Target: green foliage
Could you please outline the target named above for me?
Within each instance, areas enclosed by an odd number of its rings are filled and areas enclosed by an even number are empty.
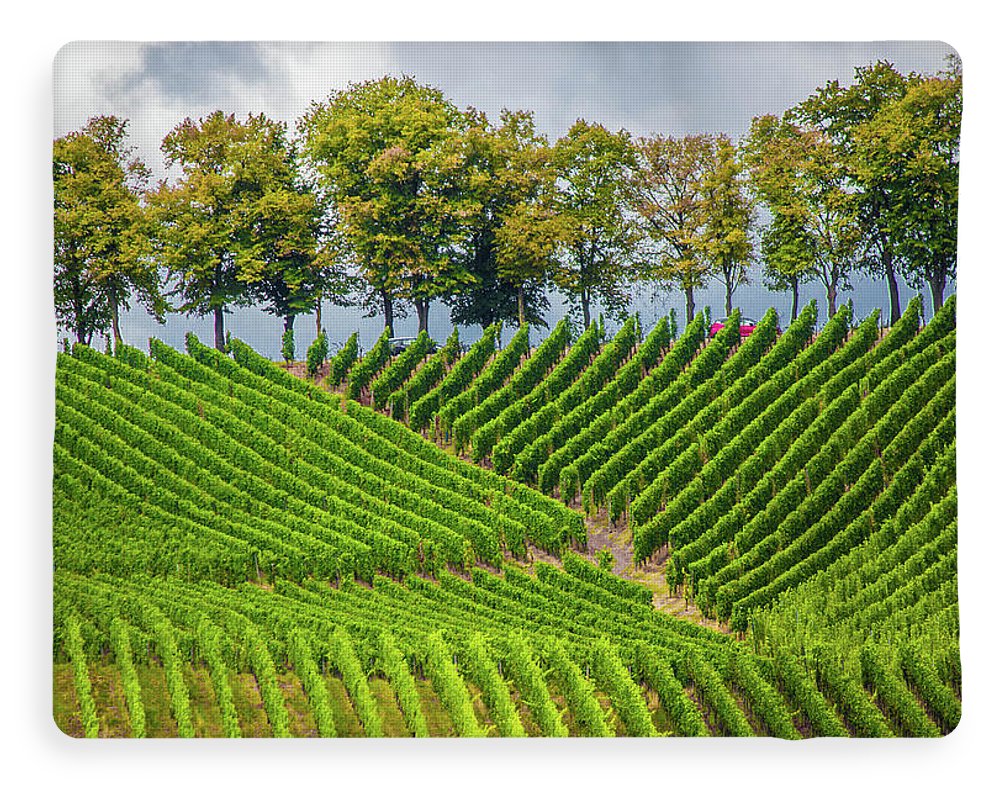
[[[956,274],[958,174],[962,99],[962,76],[959,69],[933,77],[911,78],[903,95],[896,101],[886,104],[856,129],[856,164],[858,181],[869,190],[879,190],[885,197],[880,214],[880,225],[890,234],[894,250],[903,262],[908,282],[915,288],[929,285],[935,310],[942,306],[945,286]]]
[[[384,730],[378,708],[368,683],[367,674],[362,667],[355,648],[354,642],[344,630],[339,628],[334,631],[330,648],[330,661],[340,673],[355,710],[366,734],[371,737],[379,737],[383,735]]]
[[[424,357],[431,351],[433,344],[426,331],[421,331],[414,342],[395,358],[372,383],[371,389],[373,402],[377,408],[384,408],[389,397],[409,376]]]
[[[377,649],[380,664],[383,672],[391,684],[408,728],[417,738],[430,736],[425,718],[420,706],[420,699],[411,673],[402,654],[388,631],[381,631],[377,639]]]
[[[709,732],[701,715],[694,703],[686,695],[683,687],[668,663],[658,656],[652,647],[644,643],[639,645],[636,651],[636,660],[639,675],[649,687],[656,691],[662,707],[668,715],[670,722],[676,733],[683,736],[708,736]]]
[[[567,238],[561,245],[566,248],[552,277],[556,287],[565,293],[580,312],[584,329],[591,323],[590,307],[592,300],[599,300],[603,308],[613,316],[623,316],[628,302],[626,287],[629,277],[628,263],[634,258],[638,235],[627,210],[627,179],[632,157],[630,135],[624,130],[615,133],[596,123],[589,123],[581,119],[572,125],[565,135],[557,140],[552,149],[552,162],[557,179],[556,214],[547,224],[558,223],[559,227],[549,234],[551,239]]]
[[[427,409],[426,417],[494,403],[477,451],[491,445],[497,470],[470,465],[378,411],[297,379],[232,338],[229,357],[188,337],[188,356],[152,340],[149,357],[121,343],[109,357],[80,344],[57,358],[53,498],[57,661],[69,656],[85,729],[100,721],[87,714],[88,663],[110,647],[119,666],[134,733],[142,732],[134,664],[162,661],[171,709],[183,736],[199,728],[202,703],[187,691],[190,666],[207,667],[226,736],[240,734],[230,673],[253,671],[274,735],[293,733],[277,669],[292,664],[323,736],[337,732],[324,672],[338,673],[367,735],[387,734],[367,679],[374,673],[390,683],[409,733],[428,734],[415,675],[425,674],[459,734],[482,734],[474,693],[501,735],[577,733],[655,735],[652,714],[659,705],[669,733],[748,735],[930,735],[951,730],[960,717],[956,564],[955,423],[955,301],[949,299],[921,332],[917,300],[880,342],[877,314],[852,327],[851,306],[843,306],[812,341],[818,309],[811,302],[779,338],[772,310],[747,340],[738,340],[738,311],[704,349],[706,309],[670,348],[670,319],[662,320],[639,346],[633,319],[603,348],[600,324],[592,324],[569,350],[560,328],[525,361],[527,327],[498,355],[495,327],[462,358],[456,334],[430,358],[428,336],[392,360],[384,346],[355,367],[356,352],[343,355],[352,380],[399,415]],[[596,564],[566,547],[587,540],[583,516],[498,473],[500,468],[559,484],[628,514],[637,558],[669,544],[668,581],[746,641],[656,611],[651,587],[615,576],[611,553],[598,552]],[[559,555],[560,565],[535,561],[527,572],[505,563],[505,557],[527,558],[533,546]]]
[[[433,633],[428,636],[423,662],[425,671],[445,709],[449,715],[459,737],[480,737],[486,735],[476,718],[468,690],[457,672],[452,656],[440,633]]]
[[[255,300],[265,301],[265,310],[284,317],[288,327],[296,314],[311,310],[317,297],[321,270],[315,266],[321,259],[316,240],[320,213],[314,196],[298,182],[297,166],[287,139],[285,126],[262,115],[249,115],[244,122],[218,111],[196,121],[186,118],[165,136],[162,147],[168,167],[179,166],[182,174],[172,185],[165,181],[147,196],[154,224],[157,261],[170,273],[174,284],[170,294],[180,299],[179,311],[193,315],[215,314],[215,348],[224,348],[224,311],[231,305],[243,305]]]
[[[834,142],[825,131],[796,125],[790,112],[779,119],[771,114],[754,118],[743,148],[743,159],[750,172],[754,192],[776,220],[764,233],[764,260],[774,279],[780,284],[791,285],[797,292],[798,283],[813,276],[821,280],[826,290],[828,317],[834,317],[838,292],[850,288],[849,276],[859,260],[862,233],[858,220],[860,198],[850,181],[849,174]]]
[[[333,387],[340,386],[356,361],[359,349],[358,335],[355,331],[348,339],[343,346],[331,360],[327,380],[327,384]]]
[[[389,343],[390,331],[387,326],[372,348],[366,355],[351,368],[348,377],[348,397],[357,400],[360,396],[362,389],[368,387],[373,379],[386,363],[391,355],[391,348]]]
[[[533,116],[527,112],[502,110],[499,124],[492,124],[479,112],[468,112],[469,125],[455,148],[465,159],[460,183],[472,206],[461,229],[466,239],[464,264],[477,281],[450,298],[452,321],[464,325],[477,324],[484,328],[494,323],[545,326],[544,311],[549,305],[545,290],[559,240],[545,214],[550,209],[556,176],[548,165],[550,153],[543,136],[535,132]]]
[[[196,627],[196,635],[200,654],[208,666],[216,698],[221,714],[223,734],[228,738],[237,738],[242,737],[229,678],[229,670],[223,655],[222,641],[223,637],[222,631],[205,616],[201,616]]]
[[[483,636],[476,632],[466,643],[461,653],[462,657],[461,662],[469,679],[480,689],[493,721],[501,737],[521,737],[526,735],[517,711],[511,699],[510,691],[500,674],[497,664],[490,651]]]
[[[449,337],[444,345],[406,382],[389,396],[390,414],[398,420],[405,420],[410,405],[416,403],[440,383],[445,376],[447,366],[452,365],[459,357],[461,353],[457,327]]]
[[[731,693],[719,672],[710,662],[696,654],[692,653],[686,656],[684,662],[684,672],[694,685],[700,700],[711,710],[718,725],[726,736],[753,736],[754,732],[749,722]]]
[[[543,673],[532,647],[521,634],[514,633],[506,639],[506,651],[504,655],[507,676],[512,680],[544,736],[566,737],[570,734],[552,700],[545,681]]]
[[[917,700],[908,689],[900,675],[889,667],[886,656],[870,643],[861,650],[860,659],[863,679],[874,688],[879,700],[883,703],[893,719],[904,735],[916,737],[931,737],[940,736],[941,732],[928,717]]]
[[[296,629],[289,638],[289,654],[307,696],[317,727],[319,737],[335,737],[337,733],[330,706],[329,693],[315,660],[308,635]]]
[[[327,336],[325,330],[322,330],[310,345],[307,350],[307,371],[310,376],[316,376],[329,355],[329,345]]]
[[[79,130],[53,141],[54,237],[54,307],[58,326],[75,335],[76,342],[89,344],[95,333],[111,333],[119,341],[119,312],[128,309],[130,295],[161,321],[167,306],[161,294],[159,273],[150,258],[149,218],[139,199],[149,180],[149,171],[127,143],[128,121],[111,116],[93,117]]]
[[[281,351],[283,359],[287,362],[292,362],[295,358],[295,341],[293,328],[289,327],[282,335],[282,340]]]
[[[69,615],[64,622],[65,638],[64,649],[69,658],[73,671],[74,686],[80,710],[80,716],[86,738],[96,738],[99,734],[99,723],[92,693],[92,687],[87,666],[87,660],[84,650],[79,619],[74,615]]]
[[[624,724],[628,736],[659,736],[654,726],[640,688],[630,676],[614,648],[605,640],[599,640],[594,648],[592,659],[592,667],[597,684],[608,694],[616,712]]]
[[[464,391],[483,369],[496,351],[499,326],[494,324],[487,328],[482,337],[473,344],[468,353],[460,358],[436,386],[412,404],[409,419],[409,426],[417,431],[427,427],[432,417],[450,401]]]
[[[559,683],[573,717],[580,725],[585,735],[596,737],[609,737],[615,735],[608,724],[604,713],[594,694],[594,685],[581,671],[579,666],[570,658],[564,645],[559,641],[552,641],[549,645],[546,654],[546,659]]]
[[[370,287],[386,297],[411,300],[421,314],[432,299],[451,295],[469,286],[474,279],[450,252],[466,214],[474,209],[470,196],[454,186],[462,181],[465,158],[461,151],[462,136],[470,120],[435,88],[418,84],[410,77],[384,77],[331,92],[327,102],[315,103],[299,123],[304,153],[316,171],[324,191],[336,204],[338,228]],[[427,329],[424,313],[419,329]]]
[[[901,650],[901,667],[904,677],[913,687],[942,726],[942,730],[946,733],[956,728],[961,718],[961,703],[950,689],[940,679],[921,654],[920,650],[909,644],[904,644]]]

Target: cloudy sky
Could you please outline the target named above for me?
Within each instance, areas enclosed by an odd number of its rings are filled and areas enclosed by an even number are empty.
[[[638,135],[724,132],[739,138],[755,115],[783,112],[832,79],[850,84],[856,67],[887,58],[902,72],[937,73],[953,50],[942,42],[830,43],[328,43],[208,42],[141,43],[84,41],[65,45],[54,62],[54,136],[80,128],[91,115],[112,114],[129,119],[132,140],[157,178],[173,176],[164,167],[158,146],[167,132],[185,117],[199,118],[219,109],[239,115],[262,112],[293,127],[313,101],[323,101],[332,90],[388,74],[408,74],[437,87],[458,107],[475,106],[495,120],[502,108],[533,110],[539,130],[554,141],[579,117]],[[207,339],[212,337],[208,320],[172,316],[166,328],[157,326],[139,310],[133,310],[122,323],[126,340],[141,346],[151,333],[178,345],[191,328]],[[235,311],[227,321],[233,332],[270,356],[278,357],[279,322],[255,309]],[[341,325],[329,328],[335,340],[360,326],[363,345],[372,343],[380,331],[379,320],[340,310],[330,316]],[[787,314],[784,296],[765,291],[758,283],[737,291],[736,303],[748,315],[757,316],[772,303]],[[633,307],[651,322],[673,307],[682,312],[682,294],[638,294]],[[885,305],[884,286],[857,278],[853,299],[860,314]],[[442,338],[450,332],[446,308],[434,305],[431,312],[431,334]],[[714,286],[698,296],[698,306],[710,305],[721,316],[724,302],[721,286]],[[397,326],[399,334],[415,334],[415,317]],[[310,322],[299,322],[302,350],[309,341]],[[804,295],[823,299],[818,284]],[[461,335],[467,342],[479,334],[473,328]],[[564,311],[556,300],[549,321]]]
[[[783,111],[832,79],[851,83],[854,68],[881,58],[894,62],[899,70],[932,73],[942,68],[950,46],[940,42],[832,43],[429,43],[350,43],[182,42],[166,43],[80,42],[67,44],[56,56],[54,71],[56,137],[80,127],[91,115],[112,113],[130,119],[132,135],[150,166],[163,174],[158,147],[165,134],[185,116],[196,118],[218,109],[241,115],[260,112],[293,125],[313,101],[323,101],[331,90],[388,74],[406,74],[438,87],[458,106],[475,106],[495,118],[503,107],[534,111],[539,129],[554,140],[579,117],[638,134],[744,133],[754,115]]]

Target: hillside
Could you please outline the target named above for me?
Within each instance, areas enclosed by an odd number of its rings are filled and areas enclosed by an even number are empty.
[[[774,735],[937,735],[953,729],[961,712],[955,565],[954,298],[922,329],[916,301],[884,337],[875,315],[854,326],[846,307],[816,335],[814,304],[780,334],[772,310],[743,342],[736,313],[711,340],[699,318],[675,339],[662,321],[643,338],[631,319],[609,340],[593,325],[574,340],[562,323],[532,351],[525,331],[500,351],[491,332],[462,356],[453,344],[391,358],[382,347],[343,367],[342,393],[301,381],[234,340],[228,357],[188,337],[188,355],[151,340],[149,356],[125,346],[113,357],[80,346],[58,358],[54,494],[56,720],[76,735]],[[657,610],[667,586],[733,632],[720,632]],[[616,545],[610,568],[592,563],[595,545]]]

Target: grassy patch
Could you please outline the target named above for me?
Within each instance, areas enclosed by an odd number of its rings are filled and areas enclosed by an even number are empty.
[[[103,738],[126,738],[131,736],[131,725],[126,702],[118,668],[114,665],[99,664],[90,666],[90,675],[94,700],[99,720],[99,736]]]
[[[170,709],[170,697],[166,681],[166,675],[161,665],[138,663],[136,667],[146,719],[146,732],[148,738],[178,737],[178,728]]]
[[[456,736],[457,734],[451,719],[435,693],[429,680],[416,678],[415,681],[417,690],[420,697],[421,708],[427,723],[429,734],[434,737],[449,736]]]
[[[605,714],[610,729],[615,736],[627,736],[627,731],[625,725],[615,711],[607,694],[599,688],[595,688],[595,697],[600,705]]]
[[[327,675],[325,680],[330,693],[330,705],[338,737],[360,737],[365,735],[362,725],[354,710],[352,703],[342,680],[338,676]]]
[[[297,676],[294,672],[286,671],[277,673],[277,682],[284,698],[289,720],[289,730],[292,736],[299,737],[318,737],[318,729],[307,697]]]
[[[80,717],[79,704],[76,696],[72,666],[68,663],[53,665],[53,718],[58,728],[67,735],[76,738],[83,738],[85,734]]]
[[[477,721],[487,735],[488,736],[499,736],[499,732],[497,727],[492,720],[488,707],[483,699],[481,690],[474,684],[467,682],[466,685],[468,689],[469,695]]]
[[[224,733],[221,720],[221,714],[207,668],[184,664],[184,678],[190,694],[192,723],[197,737],[223,737]]]
[[[378,707],[378,712],[382,720],[384,735],[388,737],[410,737],[414,735],[407,727],[403,715],[400,709],[391,685],[386,679],[374,677],[369,680],[369,685]]]
[[[657,692],[642,685],[642,688],[647,706],[650,712],[652,722],[658,733],[663,734],[670,734],[674,733],[673,725],[670,720],[666,712],[660,703],[660,699]]]
[[[579,724],[576,721],[559,687],[554,681],[550,680],[548,684],[549,693],[553,703],[561,714],[561,718],[566,726],[570,736],[575,737],[584,735]]]
[[[242,736],[247,737],[270,737],[272,733],[263,705],[256,679],[251,673],[230,673],[230,685],[232,690],[234,706],[236,710]]]

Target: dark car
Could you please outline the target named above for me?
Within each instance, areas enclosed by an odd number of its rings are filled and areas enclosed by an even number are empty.
[[[416,337],[395,337],[388,340],[391,355],[395,356],[401,353],[413,343],[417,340]],[[431,344],[431,352],[437,351],[439,347],[437,343],[432,341]]]

